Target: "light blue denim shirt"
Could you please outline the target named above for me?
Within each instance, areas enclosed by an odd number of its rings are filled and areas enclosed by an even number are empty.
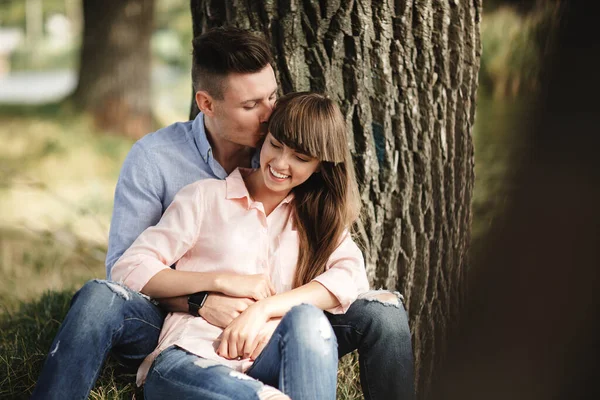
[[[127,156],[122,167],[115,191],[114,206],[110,228],[108,250],[105,264],[108,280],[113,265],[142,232],[150,226],[156,225],[178,191],[185,186],[198,180],[209,178],[226,179],[227,173],[213,157],[211,147],[206,136],[203,113],[201,113],[192,121],[176,123],[145,136],[134,144]],[[252,159],[252,167],[256,168],[260,165],[258,151]]]

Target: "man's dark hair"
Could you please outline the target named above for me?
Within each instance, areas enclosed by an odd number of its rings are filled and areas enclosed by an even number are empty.
[[[264,38],[250,31],[233,27],[218,27],[210,30],[193,39],[192,83],[195,91],[204,90],[217,99],[222,99],[224,92],[224,80],[229,73],[254,73],[260,71],[272,63],[272,56],[269,45]]]

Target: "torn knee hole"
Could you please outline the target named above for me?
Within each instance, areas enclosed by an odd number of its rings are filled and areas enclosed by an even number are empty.
[[[388,304],[398,305],[399,298],[394,294],[392,293],[383,293],[375,296],[374,299],[376,299],[384,303],[390,303]]]
[[[374,301],[379,302],[385,305],[390,305],[398,307],[400,306],[400,297],[399,293],[395,292],[390,292],[386,290],[373,290],[368,292],[364,293],[359,296],[359,299],[363,299],[369,301]]]
[[[104,281],[106,282],[101,282],[103,283],[108,287],[115,293],[127,301],[130,300],[130,295],[128,291],[123,287],[115,283]]]

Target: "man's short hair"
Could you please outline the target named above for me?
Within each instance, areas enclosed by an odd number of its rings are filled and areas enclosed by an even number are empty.
[[[207,91],[213,97],[217,99],[223,99],[225,89],[224,81],[229,73],[257,73],[272,63],[272,56],[268,42],[262,37],[250,31],[233,27],[218,27],[210,30],[195,38],[193,42],[192,80],[195,92],[201,90]]]

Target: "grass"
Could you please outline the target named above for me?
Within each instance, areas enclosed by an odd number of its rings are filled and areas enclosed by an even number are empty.
[[[0,398],[25,399],[30,396],[52,341],[68,309],[73,290],[45,292],[37,301],[22,303],[16,312],[3,314],[0,320]],[[142,398],[140,389],[136,391],[133,374],[127,373],[113,360],[109,359],[90,397],[94,399],[125,399],[134,397]]]

